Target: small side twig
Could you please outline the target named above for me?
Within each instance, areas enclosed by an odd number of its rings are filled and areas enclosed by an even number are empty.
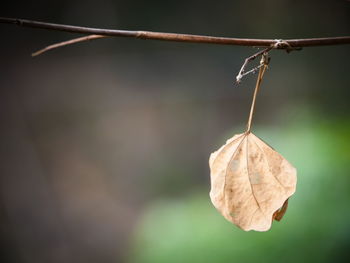
[[[252,74],[250,73],[255,74],[262,66],[261,64],[257,66],[250,70],[246,72],[242,73],[240,77],[242,78],[247,75]],[[237,83],[239,83],[238,80]]]
[[[256,57],[263,56],[273,49],[281,49],[286,50],[287,53],[298,50],[298,51],[302,49],[301,47],[294,47],[290,45],[287,41],[280,39],[276,39],[275,42],[268,47],[256,53],[245,59],[245,60],[237,76],[236,77],[236,83],[240,83],[243,77],[251,73],[255,73],[258,69],[262,67],[262,64],[261,64],[246,72],[246,68],[249,62],[253,61]]]
[[[103,38],[107,38],[109,36],[99,35],[90,35],[82,37],[73,39],[67,41],[61,42],[51,45],[39,50],[39,51],[32,53],[32,57],[37,56],[46,52],[50,50],[64,46],[65,46],[81,42],[86,41]]]
[[[245,60],[236,78],[237,83],[240,83],[243,77],[248,74],[254,72],[261,67],[261,65],[247,72],[245,72],[245,69],[248,63],[252,61],[256,58],[264,54],[264,53],[268,53],[270,50],[274,48],[274,46],[270,46],[270,47],[264,49],[256,53],[245,59]]]

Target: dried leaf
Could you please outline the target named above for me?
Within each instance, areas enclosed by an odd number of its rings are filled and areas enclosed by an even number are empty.
[[[295,192],[296,186],[296,169],[285,159],[268,145],[249,131],[241,134],[236,135],[230,139],[218,150],[211,154],[209,162],[211,173],[211,187],[210,196],[212,202],[225,218],[244,230],[266,231],[270,229],[273,219],[280,220],[283,216],[287,208],[288,198]]]

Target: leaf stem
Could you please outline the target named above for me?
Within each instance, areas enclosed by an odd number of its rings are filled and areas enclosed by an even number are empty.
[[[251,106],[247,127],[246,133],[250,133],[251,129],[251,126],[254,112],[256,99],[263,77],[268,65],[269,60],[268,56],[267,58],[268,53],[264,53],[260,62],[260,65],[261,63],[262,67],[260,67],[254,92]]]

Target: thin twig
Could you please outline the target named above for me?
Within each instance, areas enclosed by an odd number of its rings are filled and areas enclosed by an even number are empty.
[[[240,38],[218,37],[198,35],[184,34],[167,33],[144,31],[137,31],[117,30],[93,28],[75,26],[49,23],[13,18],[8,18],[0,17],[0,23],[14,24],[27,27],[38,28],[76,33],[110,36],[121,37],[132,37],[146,39],[150,39],[183,42],[200,43],[217,44],[230,45],[251,46],[268,47],[275,44],[277,40],[271,39],[244,39]],[[289,47],[299,47],[320,46],[331,45],[350,44],[350,36],[345,36],[343,37],[315,38],[303,39],[294,39],[284,40],[283,42],[288,44]],[[277,48],[279,49],[286,49],[286,45],[282,45]]]
[[[256,53],[245,59],[245,60],[236,78],[237,83],[240,83],[243,76],[247,75],[249,73],[254,71],[245,72],[245,69],[248,63],[253,60],[259,56],[264,54],[268,52],[275,47],[271,46],[269,47],[264,49]]]
[[[88,36],[77,38],[62,42],[57,43],[46,47],[32,54],[33,57],[36,56],[53,49],[64,46],[69,45],[80,42],[92,40],[97,39],[106,38],[109,36],[97,35],[88,35]]]
[[[243,73],[242,75],[241,73],[240,80],[241,81],[241,79],[247,75],[252,74],[250,73],[255,74],[256,72],[257,71],[264,65],[259,64],[259,65],[253,68],[248,71]],[[236,82],[239,84],[241,82]],[[237,77],[236,78],[237,80]]]
[[[281,39],[276,39],[274,44],[273,44],[269,47],[260,51],[245,59],[245,60],[237,76],[236,77],[236,82],[239,84],[244,76],[245,76],[251,73],[255,73],[255,72],[264,65],[260,63],[258,66],[257,66],[250,70],[246,72],[245,71],[246,66],[247,68],[248,63],[252,61],[259,56],[266,56],[270,50],[275,49],[282,49],[286,50],[287,53],[290,53],[292,51],[299,51],[303,48],[299,47],[291,47],[289,43],[288,42]],[[268,60],[266,63],[268,64]]]

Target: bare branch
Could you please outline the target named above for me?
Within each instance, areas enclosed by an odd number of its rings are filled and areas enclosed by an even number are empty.
[[[15,24],[21,26],[69,32],[76,33],[121,37],[132,37],[144,39],[151,39],[169,41],[215,44],[249,46],[268,47],[277,43],[275,39],[248,39],[238,38],[220,37],[197,35],[185,34],[167,33],[144,31],[134,31],[120,30],[104,29],[83,27],[49,23],[13,18],[8,18],[0,17],[0,23]],[[282,41],[285,44],[278,45],[277,49],[284,49],[299,47],[320,46],[331,45],[350,44],[350,36],[346,36],[342,37],[317,38],[301,39],[291,39]]]

